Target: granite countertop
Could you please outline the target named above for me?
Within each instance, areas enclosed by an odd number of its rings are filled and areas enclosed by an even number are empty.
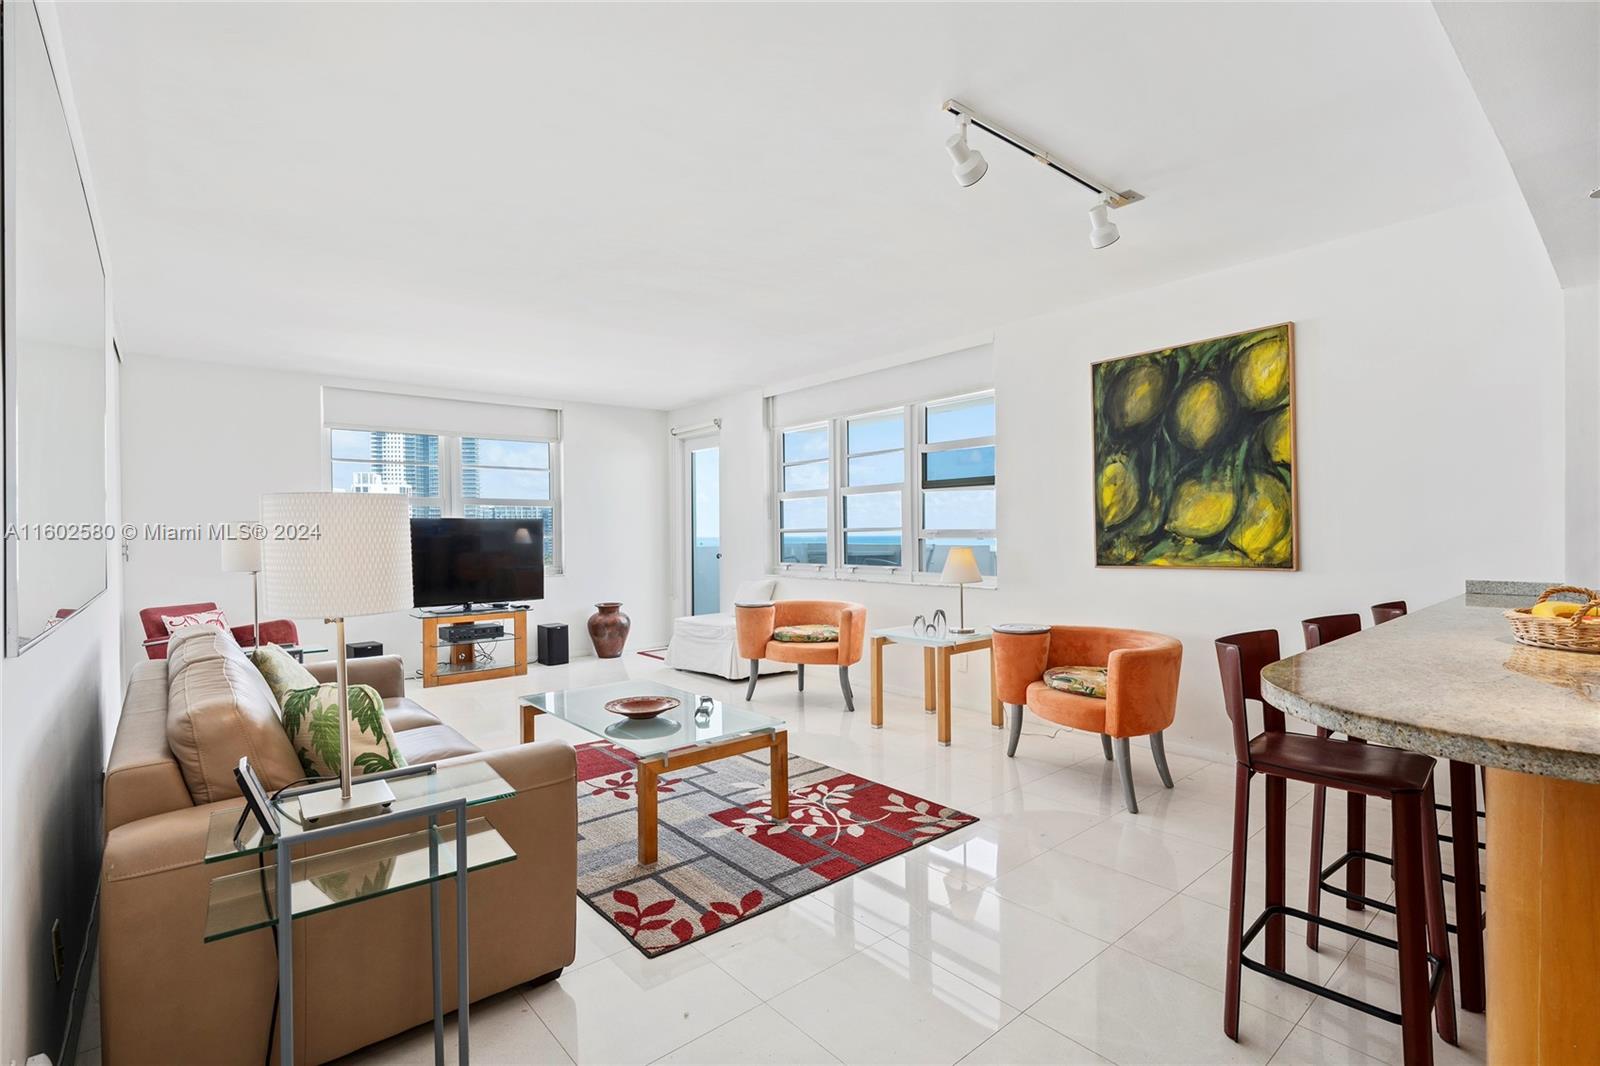
[[[1588,782],[1600,782],[1600,655],[1545,650],[1516,643],[1503,611],[1532,603],[1530,597],[1468,594],[1272,664],[1262,671],[1262,688],[1267,700],[1287,713],[1335,731],[1436,756],[1503,769]]]

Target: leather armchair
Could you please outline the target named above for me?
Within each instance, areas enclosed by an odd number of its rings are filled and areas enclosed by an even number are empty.
[[[793,600],[759,604],[737,604],[735,609],[739,655],[750,661],[751,670],[746,700],[752,700],[759,674],[759,663],[764,660],[796,664],[799,690],[804,690],[804,669],[807,664],[837,666],[846,710],[854,712],[853,695],[847,668],[862,658],[866,629],[866,608],[861,604],[839,601]],[[820,642],[788,642],[774,639],[774,631],[780,627],[818,624],[836,626],[837,640]]]
[[[218,609],[213,601],[189,604],[151,607],[140,610],[139,615],[145,634],[144,646],[149,659],[165,659],[167,654],[167,632],[161,618],[204,612]],[[261,620],[259,627],[261,643],[294,646],[299,644],[297,628],[290,619]],[[255,632],[252,624],[230,626],[230,632],[241,647],[248,648],[254,645]]]
[[[1128,811],[1138,813],[1131,773],[1129,738],[1148,735],[1157,769],[1166,788],[1173,788],[1164,753],[1163,731],[1174,722],[1182,655],[1182,643],[1171,637],[1144,631],[1098,627],[1058,626],[996,627],[992,638],[998,692],[1010,714],[1008,756],[1014,757],[1020,736],[1023,707],[1051,723],[1101,734],[1105,759],[1118,762]],[[1106,695],[1104,699],[1055,690],[1043,681],[1046,670],[1064,666],[1107,667]]]

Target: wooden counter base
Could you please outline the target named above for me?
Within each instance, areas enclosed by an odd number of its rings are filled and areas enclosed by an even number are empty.
[[[1600,1062],[1600,1012],[1596,1005],[1596,975],[1600,973],[1600,785],[1489,768],[1486,788],[1488,889],[1487,894],[1488,1062],[1511,1064],[1592,1064]]]

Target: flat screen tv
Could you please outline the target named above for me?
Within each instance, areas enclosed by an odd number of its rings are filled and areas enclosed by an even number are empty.
[[[543,599],[544,584],[544,533],[541,519],[412,518],[411,531],[414,603],[418,607],[444,607]]]

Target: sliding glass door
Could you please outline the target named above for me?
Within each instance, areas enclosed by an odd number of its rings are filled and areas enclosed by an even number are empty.
[[[689,563],[691,614],[716,614],[720,609],[720,586],[721,566],[719,448],[716,443],[688,441],[686,445],[687,456],[690,528],[690,558]]]

